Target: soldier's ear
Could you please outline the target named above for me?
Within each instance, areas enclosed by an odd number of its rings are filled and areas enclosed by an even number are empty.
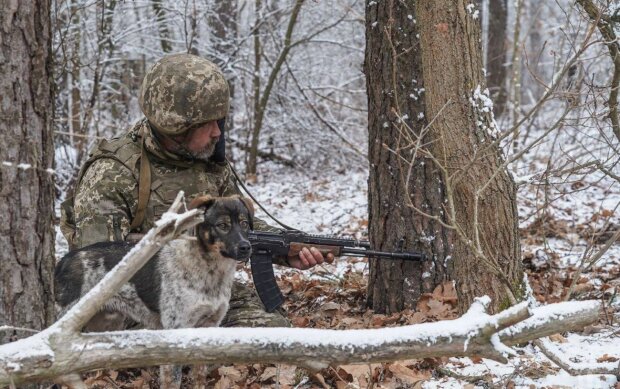
[[[247,208],[248,212],[250,229],[254,231],[254,228],[253,223],[255,210],[252,202],[249,198],[243,197],[240,196],[239,199],[244,205]]]
[[[204,208],[205,213],[215,202],[216,200],[217,199],[213,197],[208,195],[203,195],[205,196],[200,196],[193,199],[190,203],[188,207],[189,209]]]

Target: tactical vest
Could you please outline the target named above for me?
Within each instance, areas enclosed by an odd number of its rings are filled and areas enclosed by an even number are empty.
[[[228,176],[225,163],[207,162],[176,163],[175,161],[163,161],[147,151],[143,151],[143,130],[144,122],[139,122],[124,136],[107,140],[101,140],[93,150],[89,153],[89,157],[80,170],[76,183],[74,194],[79,190],[81,181],[88,168],[96,161],[103,158],[113,159],[128,169],[136,180],[137,192],[139,198],[142,189],[145,199],[138,199],[138,207],[131,216],[131,233],[144,233],[153,227],[155,221],[159,219],[169,208],[180,190],[184,190],[186,202],[199,195],[223,196],[228,180]],[[60,228],[69,243],[70,248],[73,248],[76,229],[74,210],[74,196],[71,196],[61,204],[61,215]],[[142,155],[146,156],[147,167],[150,171],[146,180],[141,169],[145,169],[145,165],[142,161]],[[144,187],[151,188],[144,192]]]

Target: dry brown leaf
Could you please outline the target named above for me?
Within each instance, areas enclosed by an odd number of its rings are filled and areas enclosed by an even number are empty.
[[[222,376],[226,376],[230,378],[233,382],[239,381],[243,376],[243,374],[240,370],[233,366],[224,366],[226,367],[222,367],[218,368],[218,373]]]
[[[391,364],[387,367],[392,373],[394,377],[407,384],[412,385],[420,381],[428,380],[431,376],[431,373],[427,371],[419,371],[413,370],[409,368],[398,362]]]
[[[475,364],[479,364],[483,362],[483,358],[482,358],[478,356],[472,356],[468,358]]]
[[[406,323],[409,324],[418,324],[426,322],[428,318],[424,313],[420,312],[414,312],[414,313],[406,318]]]
[[[433,316],[439,319],[446,318],[451,316],[451,307],[448,305],[441,302],[437,300],[432,299],[427,302],[429,308],[428,315]]]
[[[119,372],[116,370],[110,370],[108,373],[109,377],[115,382],[118,377]]]
[[[310,322],[310,320],[308,317],[302,316],[298,316],[300,317],[294,317],[291,321],[294,327],[299,327],[304,328],[302,327],[307,327]]]
[[[612,356],[608,354],[604,354],[604,355],[598,358],[597,357],[597,362],[601,363],[604,362],[616,362],[620,359],[618,357]]]
[[[317,373],[313,376],[317,379],[324,389],[330,389],[330,386],[326,383],[325,379],[321,373]]]
[[[566,343],[568,342],[566,338],[560,334],[558,332],[557,334],[553,334],[549,336],[549,339],[554,342],[559,343]]]
[[[92,386],[95,381],[99,381],[103,376],[104,375],[104,371],[102,370],[97,370],[94,375],[91,376],[86,378],[84,381],[84,383],[88,386]]]
[[[614,213],[613,210],[604,209],[600,212],[602,216],[608,218],[612,216],[613,216]]]
[[[265,368],[265,369],[259,378],[259,381],[264,382],[274,378],[276,375],[276,367],[270,366]]]
[[[419,298],[416,306],[416,310],[422,313],[426,313],[429,311],[428,302],[431,298],[432,297],[430,294],[426,293],[427,294],[424,294]]]
[[[363,321],[358,318],[352,317],[344,317],[340,322],[347,327],[360,328],[363,326]]]
[[[222,376],[216,383],[214,386],[214,389],[227,389],[232,388],[233,384],[232,380],[228,377],[226,376]]]
[[[439,301],[452,304],[456,304],[457,300],[457,296],[453,281],[445,281],[436,287],[433,292],[432,295],[433,298]]]
[[[296,366],[292,365],[287,365],[283,364],[279,366],[279,374],[276,375],[276,379],[277,379],[281,387],[291,386],[294,384],[295,380]]]
[[[368,381],[366,377],[370,375],[370,369],[368,365],[361,365],[357,364],[355,365],[340,365],[338,369],[338,373],[340,377],[349,381],[350,382],[360,382],[360,380]],[[363,386],[361,382],[359,386]]]
[[[339,311],[341,308],[340,304],[333,302],[330,302],[323,304],[320,308],[321,311]]]
[[[349,387],[349,383],[341,381],[336,381],[336,388],[339,389],[348,389]]]

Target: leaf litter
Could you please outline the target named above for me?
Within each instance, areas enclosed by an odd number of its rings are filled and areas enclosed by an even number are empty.
[[[591,245],[597,245],[618,228],[618,213],[609,207],[596,208],[594,200],[585,203],[576,198],[559,210],[521,223],[523,259],[527,276],[536,301],[543,303],[561,302],[566,298],[574,277],[578,276],[572,291],[571,299],[597,299],[603,301],[606,307],[598,323],[579,334],[555,334],[549,339],[575,361],[586,363],[615,363],[620,357],[620,334],[618,327],[620,276],[620,246],[616,244],[596,263],[579,273],[580,260],[585,249]],[[209,375],[208,387],[223,388],[370,388],[555,387],[615,387],[616,377],[599,375],[572,377],[552,363],[533,346],[515,347],[520,356],[511,358],[507,366],[482,358],[436,358],[361,365],[342,365],[325,369],[314,375],[294,366],[260,364],[223,366],[213,369]],[[353,329],[389,327],[454,319],[458,316],[456,292],[451,282],[445,282],[421,297],[415,308],[389,315],[375,313],[366,307],[366,293],[368,274],[367,259],[343,258],[332,264],[318,266],[310,271],[298,271],[291,269],[276,269],[278,282],[286,299],[285,307],[293,326],[302,328]],[[284,222],[309,232],[330,233],[366,239],[368,223],[366,215],[366,178],[364,174],[355,174],[345,183],[335,180],[328,184],[323,179],[319,184],[322,193],[313,193],[314,181],[295,173],[287,173],[287,180],[276,180],[284,168],[275,167],[266,171],[262,185],[251,188],[267,208],[275,209]],[[88,388],[157,388],[157,368],[114,370],[99,370],[86,375]],[[528,220],[528,205],[536,206],[527,196],[520,199],[520,213]],[[238,278],[250,281],[249,268],[239,270]],[[338,200],[343,192],[351,195],[344,206]],[[183,387],[190,387],[192,383],[184,376]]]

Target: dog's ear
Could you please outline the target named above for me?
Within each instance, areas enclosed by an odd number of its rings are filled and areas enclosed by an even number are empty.
[[[190,203],[188,207],[189,209],[204,208],[204,212],[208,209],[215,203],[216,199],[217,198],[207,195],[203,195],[205,196],[200,196],[193,199]]]
[[[254,228],[253,223],[255,210],[252,202],[249,198],[239,196],[239,200],[244,204],[248,211],[250,229],[253,230]]]

